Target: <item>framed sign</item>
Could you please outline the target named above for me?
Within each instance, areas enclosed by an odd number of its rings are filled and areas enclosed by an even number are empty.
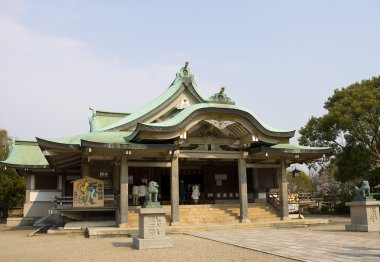
[[[78,180],[73,181],[73,207],[104,207],[104,181],[97,179],[89,177],[85,177]]]

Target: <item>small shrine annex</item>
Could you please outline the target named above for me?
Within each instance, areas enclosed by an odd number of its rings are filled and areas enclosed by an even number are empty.
[[[24,217],[43,217],[53,210],[68,214],[81,213],[85,219],[100,214],[112,213],[117,224],[121,227],[131,224],[131,210],[137,208],[132,206],[132,185],[156,180],[160,188],[159,200],[168,206],[168,220],[173,224],[181,224],[181,207],[179,198],[180,180],[184,182],[186,193],[185,205],[191,204],[191,187],[195,184],[200,186],[200,205],[214,205],[226,203],[235,203],[239,222],[247,222],[253,214],[249,214],[251,203],[268,202],[268,206],[273,205],[279,217],[284,218],[288,217],[288,194],[286,176],[286,168],[289,164],[320,158],[330,149],[301,146],[290,144],[288,140],[294,136],[295,131],[285,131],[269,127],[254,114],[248,110],[238,106],[225,92],[224,88],[212,96],[204,96],[198,88],[187,64],[177,74],[172,84],[158,97],[141,109],[133,113],[108,112],[92,109],[89,133],[72,137],[52,139],[38,138],[34,141],[15,140],[12,144],[7,159],[0,164],[7,167],[14,168],[27,178],[26,199],[23,212]],[[93,206],[89,205],[76,206],[72,201],[78,198],[77,191],[79,187],[91,188],[93,181],[102,181],[96,190],[99,202]],[[276,192],[278,202],[269,201],[267,192]],[[92,179],[75,188],[75,182],[85,178]]]

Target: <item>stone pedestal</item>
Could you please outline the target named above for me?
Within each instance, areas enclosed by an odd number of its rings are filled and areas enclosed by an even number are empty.
[[[133,238],[133,247],[139,249],[162,248],[172,247],[172,242],[170,238],[166,237],[166,233],[165,226],[166,228],[165,211],[163,208],[141,208],[139,215],[139,236]]]
[[[380,201],[370,200],[372,201],[359,201],[345,202],[346,206],[350,206],[351,220],[351,224],[346,224],[344,228],[348,231],[361,231],[365,232],[380,231],[380,224],[379,207]]]

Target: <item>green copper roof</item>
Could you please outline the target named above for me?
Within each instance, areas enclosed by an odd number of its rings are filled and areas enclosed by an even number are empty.
[[[192,76],[194,75],[190,74],[188,67],[187,69],[189,76],[185,78],[183,72],[184,68],[182,68],[180,72],[177,74],[176,78],[166,91],[158,97],[139,110],[133,113],[119,121],[103,128],[99,129],[99,131],[103,131],[113,129],[131,122],[135,121],[157,108],[170,98],[183,87],[185,86],[189,87],[191,83],[191,85],[194,90],[197,94],[203,101],[207,101],[207,97],[203,93],[198,90],[197,86]]]
[[[328,150],[331,148],[329,147],[315,147],[305,146],[294,144],[279,144],[271,146],[271,148],[281,149],[298,150]]]
[[[128,143],[125,138],[125,137],[129,136],[132,132],[124,131],[120,131],[116,132],[94,132],[86,134],[75,136],[65,138],[43,139],[43,140],[51,142],[60,144],[73,145],[81,145],[81,140],[82,140],[101,143],[111,143],[124,144]]]
[[[209,102],[210,103],[203,103],[191,105],[183,110],[171,119],[162,122],[146,124],[144,125],[151,126],[155,126],[159,127],[168,126],[172,126],[176,125],[180,123],[192,113],[197,110],[203,109],[206,108],[218,108],[233,109],[241,111],[247,113],[257,120],[261,126],[262,126],[266,129],[273,132],[295,132],[292,130],[293,131],[288,131],[276,129],[269,126],[262,122],[256,115],[251,112],[250,111],[238,106],[230,104],[213,103]]]
[[[100,129],[110,125],[118,121],[119,121],[129,115],[131,114],[129,113],[113,112],[97,110],[90,108],[92,112],[92,116],[89,117],[90,127],[90,132],[98,131]]]
[[[10,148],[9,154],[7,159],[3,161],[0,161],[0,163],[4,164],[7,166],[11,166],[16,167],[20,166],[34,168],[45,168],[50,167],[46,159],[40,149],[36,141],[18,141]]]

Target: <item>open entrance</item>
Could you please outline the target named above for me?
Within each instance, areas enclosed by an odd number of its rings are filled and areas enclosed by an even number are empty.
[[[195,161],[181,160],[179,166],[179,179],[184,182],[186,199],[184,204],[190,204],[194,203],[192,196],[192,191],[194,184],[198,185],[200,190],[199,203],[202,204],[206,203],[206,204],[222,202],[230,202],[239,199],[237,163],[234,161]]]
[[[162,204],[170,204],[170,168],[156,167],[129,167],[129,195],[132,195],[132,191],[133,185],[139,185],[143,184],[147,185],[151,181],[155,181],[159,185],[159,189],[160,195],[159,197]]]

